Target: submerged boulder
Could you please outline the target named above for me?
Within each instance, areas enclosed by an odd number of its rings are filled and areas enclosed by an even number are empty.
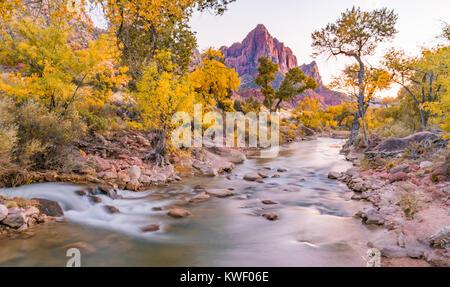
[[[146,226],[142,228],[141,227],[141,231],[145,233],[148,232],[154,232],[160,230],[160,226],[156,224],[152,224],[147,226]]]
[[[244,175],[243,179],[247,181],[255,181],[259,179],[261,179],[260,175],[256,173],[248,173]]]
[[[235,193],[231,190],[227,189],[207,189],[206,192],[207,193],[212,196],[221,198],[226,197],[233,196],[234,194]]]
[[[201,192],[193,197],[188,201],[191,203],[198,203],[208,201],[210,199],[210,195],[205,192]]]
[[[176,208],[172,209],[168,212],[169,217],[170,216],[176,218],[183,218],[191,215],[191,212],[187,211],[187,210]]]

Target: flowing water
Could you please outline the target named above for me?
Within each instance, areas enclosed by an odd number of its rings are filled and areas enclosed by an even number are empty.
[[[282,148],[278,157],[274,159],[251,159],[236,167],[229,180],[224,175],[216,178],[202,177],[184,179],[181,183],[140,193],[120,191],[124,199],[114,200],[102,195],[102,203],[95,204],[73,192],[81,187],[67,184],[38,184],[0,191],[2,196],[19,196],[27,198],[44,198],[60,202],[68,220],[38,226],[16,239],[0,239],[0,266],[65,266],[68,259],[66,252],[69,247],[78,247],[81,251],[81,266],[365,266],[363,258],[367,249],[366,243],[381,231],[369,229],[351,216],[363,207],[363,203],[349,200],[352,194],[343,183],[326,178],[329,171],[343,171],[352,166],[338,153],[344,141],[322,138],[314,141],[296,143]],[[199,184],[211,188],[234,188],[237,195],[224,199],[215,198],[207,202],[194,204],[185,204],[186,200],[194,195],[193,187]],[[178,205],[192,212],[192,216],[182,219],[172,219],[166,215],[167,211],[155,211],[154,207],[170,208]],[[281,178],[266,178],[264,184],[242,180],[244,173],[261,171],[269,175],[280,174]],[[159,224],[162,230],[144,234],[140,228],[151,224]],[[278,221],[269,221],[260,215],[275,212],[280,216]],[[120,209],[120,214],[108,214],[103,205],[112,205]],[[276,205],[262,205],[261,200],[270,200],[280,203]],[[277,168],[286,168],[288,172],[278,173]]]

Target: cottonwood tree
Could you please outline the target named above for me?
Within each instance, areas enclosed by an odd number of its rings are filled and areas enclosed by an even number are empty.
[[[413,100],[419,112],[423,131],[428,127],[430,117],[432,112],[429,108],[429,104],[437,102],[444,92],[443,83],[448,77],[448,67],[449,47],[437,48],[439,49],[423,50],[421,57],[407,57],[404,51],[392,49],[384,56],[383,64],[390,74],[391,80],[401,86]]]
[[[137,81],[142,74],[143,67],[149,64],[157,51],[163,49],[171,49],[173,57],[181,73],[186,69],[193,50],[197,44],[193,33],[190,29],[188,23],[190,17],[195,10],[203,11],[211,10],[218,15],[223,14],[228,4],[236,0],[159,0],[155,1],[141,0],[91,0],[89,1],[102,7],[109,24],[110,31],[115,34],[118,46],[122,53],[122,59],[128,66],[133,80]]]
[[[224,63],[224,56],[221,52],[210,48],[206,52],[201,55],[202,61],[198,67],[191,73],[190,77],[199,102],[203,104],[207,109],[211,109],[216,106],[225,112],[228,111],[233,111],[233,103],[231,99],[232,91],[234,91],[240,86],[240,80],[238,75],[234,70],[227,67]]]
[[[358,64],[354,64],[346,67],[342,73],[342,74],[335,78],[330,86],[341,90],[351,97],[354,103],[353,107],[357,114],[359,113],[363,115],[362,119],[364,135],[367,139],[367,128],[365,116],[370,106],[374,101],[377,93],[390,88],[390,83],[391,83],[389,74],[385,70],[376,68],[369,67],[365,68],[365,72],[363,76],[364,87],[363,96],[364,102],[361,104],[359,100],[360,96],[359,81],[359,74],[360,68]]]
[[[365,92],[366,86],[364,80],[366,69],[364,61],[364,57],[372,55],[379,44],[393,38],[397,31],[395,27],[398,18],[394,11],[386,8],[376,9],[368,12],[363,11],[359,8],[354,7],[345,11],[335,23],[330,23],[324,28],[312,34],[312,46],[315,50],[315,55],[324,54],[332,56],[337,56],[341,55],[352,58],[357,61],[359,68],[357,85],[359,89],[357,97],[358,108],[352,126],[350,138],[350,142],[352,145],[360,132],[360,118],[364,124],[364,118]],[[367,134],[365,139],[368,146]]]
[[[174,72],[178,69],[176,64],[172,62],[170,51],[161,51],[156,54],[150,66],[143,71],[143,75],[137,83],[137,91],[131,94],[132,99],[135,101],[140,113],[140,121],[134,124],[136,128],[153,131],[154,135],[152,142],[153,150],[145,157],[159,165],[165,165],[165,155],[171,151],[169,136],[176,127],[172,122],[174,115],[179,111],[187,111],[192,108],[194,93],[192,86],[187,75],[179,75]]]

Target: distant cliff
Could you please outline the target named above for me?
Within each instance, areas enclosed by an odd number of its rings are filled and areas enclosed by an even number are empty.
[[[260,24],[248,34],[246,38],[240,43],[235,43],[230,48],[222,47],[221,50],[225,57],[227,66],[235,68],[239,75],[246,75],[246,74],[257,77],[258,59],[264,56],[269,58],[275,63],[279,64],[280,71],[283,75],[291,68],[298,67],[297,59],[292,50],[271,36],[265,26]]]
[[[238,94],[243,97],[252,96],[261,98],[260,92],[256,91],[258,88],[254,82],[254,80],[258,73],[258,59],[264,56],[268,58],[279,65],[279,71],[276,76],[276,80],[271,84],[277,89],[280,85],[285,73],[292,68],[298,67],[297,57],[293,53],[291,49],[272,36],[264,25],[259,24],[255,29],[251,31],[241,43],[235,43],[229,47],[221,47],[220,49],[226,58],[225,62],[228,67],[233,68],[237,71],[241,78],[241,88]],[[286,103],[285,107],[292,107],[296,105],[297,101],[307,96],[318,99],[324,105],[338,105],[342,101],[340,93],[329,90],[324,86],[317,64],[314,60],[312,63],[300,66],[306,75],[311,76],[315,79],[318,84],[318,88],[314,91],[308,91],[298,97],[290,103]]]

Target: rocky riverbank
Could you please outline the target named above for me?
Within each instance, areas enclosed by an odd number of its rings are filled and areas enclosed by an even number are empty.
[[[183,154],[171,156],[164,166],[155,165],[148,157],[151,149],[151,136],[141,132],[116,132],[106,136],[96,134],[85,141],[78,142],[72,153],[71,169],[49,170],[37,171],[17,170],[6,171],[1,174],[1,181],[5,187],[35,183],[52,182],[62,182],[87,185],[106,185],[116,188],[134,191],[145,190],[152,186],[163,185],[175,181],[180,181],[182,177],[198,175],[215,176],[225,172],[229,172],[233,169],[235,164],[243,162],[246,158],[245,154],[238,149],[224,148],[213,148],[209,149],[197,148]]]
[[[435,133],[424,132],[401,139],[391,138],[383,141],[372,135],[369,148],[362,146],[358,149],[347,151],[347,159],[354,163],[354,167],[341,174],[337,173],[330,173],[329,178],[337,179],[346,183],[350,189],[354,191],[353,200],[365,200],[372,203],[372,208],[359,211],[355,216],[359,217],[365,225],[384,227],[386,231],[381,238],[367,244],[380,250],[383,257],[383,266],[450,266],[450,196],[449,167],[447,143]]]
[[[37,199],[26,200],[19,198],[11,198],[7,199],[1,196],[0,197],[0,237],[7,236],[13,239],[18,235],[32,236],[30,229],[39,224],[55,221],[57,217],[63,216],[63,212],[58,203],[43,199]]]

